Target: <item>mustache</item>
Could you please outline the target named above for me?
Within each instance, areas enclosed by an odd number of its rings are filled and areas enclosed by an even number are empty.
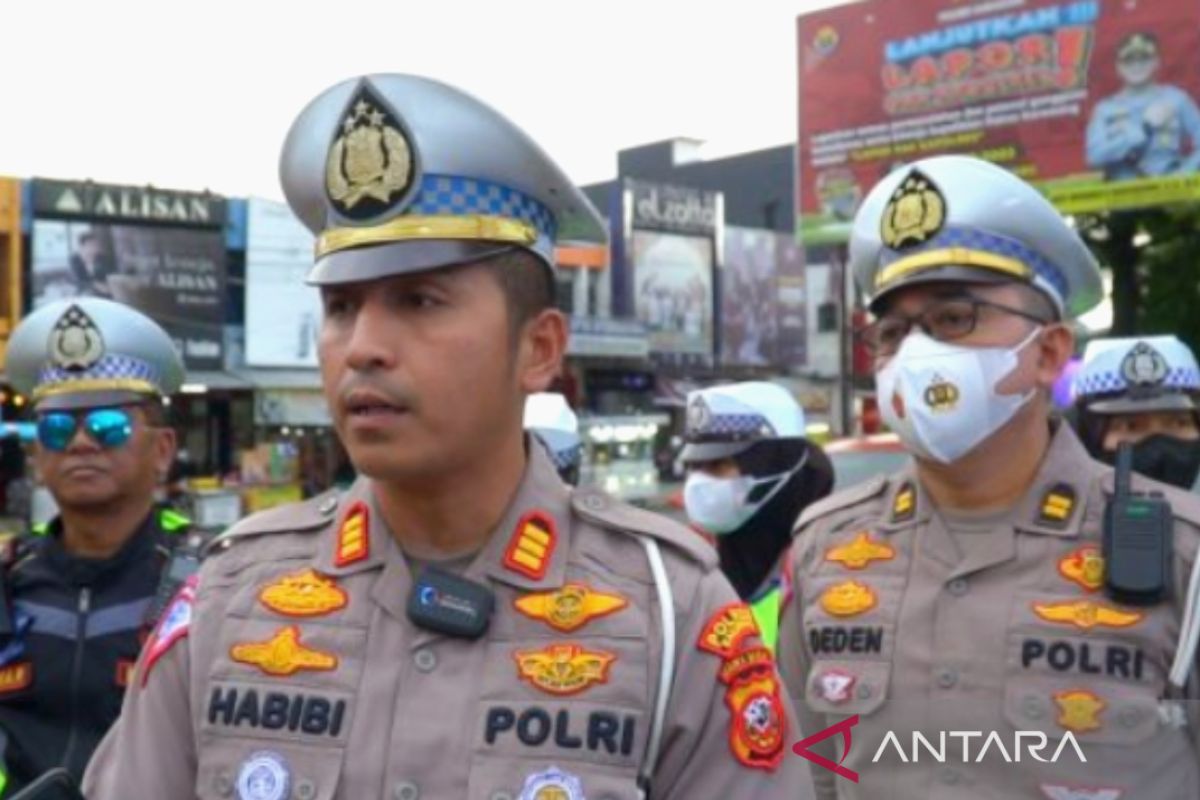
[[[351,375],[339,383],[336,395],[342,406],[365,402],[378,402],[412,411],[416,406],[414,394],[402,388],[389,385],[377,379],[360,375]]]

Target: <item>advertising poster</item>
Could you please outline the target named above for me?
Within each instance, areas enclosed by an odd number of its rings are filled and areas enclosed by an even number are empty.
[[[64,220],[35,219],[32,228],[31,294],[34,307],[57,299],[85,296],[104,297],[130,305],[155,320],[172,336],[189,369],[210,370],[222,368],[226,270],[224,237],[219,229],[170,228]]]
[[[1063,213],[1081,213],[1200,199],[1200,3],[1188,0],[986,0],[978,3],[949,0],[867,0],[802,16],[798,20],[799,86],[798,200],[801,236],[807,243],[844,239],[855,208],[872,185],[897,165],[944,152],[970,154],[1001,164],[1040,187]]]
[[[804,265],[803,251],[786,236],[768,230],[726,227],[721,275],[721,363],[731,365],[787,368],[804,365],[805,357],[805,322]]]
[[[245,358],[247,365],[261,367],[317,367],[316,337],[321,315],[320,297],[317,288],[305,284],[305,278],[313,264],[314,237],[291,212],[285,204],[252,198],[248,202],[247,216],[248,236],[246,258],[245,305],[246,345]]]
[[[690,360],[711,361],[713,346],[713,279],[714,264],[712,240],[707,238],[634,230],[631,239],[635,318],[645,325],[649,336],[651,353]]]

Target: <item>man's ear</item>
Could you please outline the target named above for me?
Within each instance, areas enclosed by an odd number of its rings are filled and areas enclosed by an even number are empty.
[[[175,429],[168,427],[154,429],[154,455],[157,474],[161,476],[167,475],[175,459],[177,448],[177,441]]]
[[[1068,325],[1060,323],[1048,324],[1037,340],[1037,385],[1050,390],[1058,380],[1074,352],[1075,346],[1075,336]]]
[[[561,372],[568,342],[568,325],[565,315],[557,309],[544,309],[522,327],[518,349],[518,364],[520,389],[527,394],[546,391]]]

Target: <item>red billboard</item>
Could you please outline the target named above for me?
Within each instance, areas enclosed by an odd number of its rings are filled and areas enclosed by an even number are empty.
[[[857,204],[874,183],[898,164],[941,153],[969,153],[999,163],[1039,186],[1065,214],[1186,201],[1200,198],[1200,4],[1195,0],[989,0],[978,2],[955,0],[868,0],[799,17],[799,106],[798,201],[802,237],[811,242],[843,238]]]

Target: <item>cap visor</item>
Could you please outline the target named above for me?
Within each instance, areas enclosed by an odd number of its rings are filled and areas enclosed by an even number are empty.
[[[992,271],[956,265],[946,265],[911,273],[889,284],[872,297],[870,307],[871,313],[878,313],[883,306],[882,301],[891,296],[896,290],[907,287],[939,282],[988,285],[994,285],[1008,283],[1025,283],[1006,275]]]
[[[1155,397],[1145,398],[1118,397],[1094,402],[1086,404],[1086,410],[1093,413],[1105,414],[1138,413],[1160,411],[1195,411],[1198,407],[1195,399],[1185,394],[1174,392]]]
[[[143,403],[158,398],[158,395],[118,390],[77,392],[50,395],[38,401],[35,406],[36,411],[71,410],[135,404]]]
[[[690,463],[714,461],[732,457],[748,449],[760,440],[737,442],[713,442],[691,443],[686,444],[681,452],[680,459],[686,463]]]
[[[480,262],[517,249],[514,245],[500,243],[454,240],[410,240],[348,249],[330,253],[317,261],[305,280],[311,285],[335,285],[368,281],[390,276],[417,273],[439,268]]]

